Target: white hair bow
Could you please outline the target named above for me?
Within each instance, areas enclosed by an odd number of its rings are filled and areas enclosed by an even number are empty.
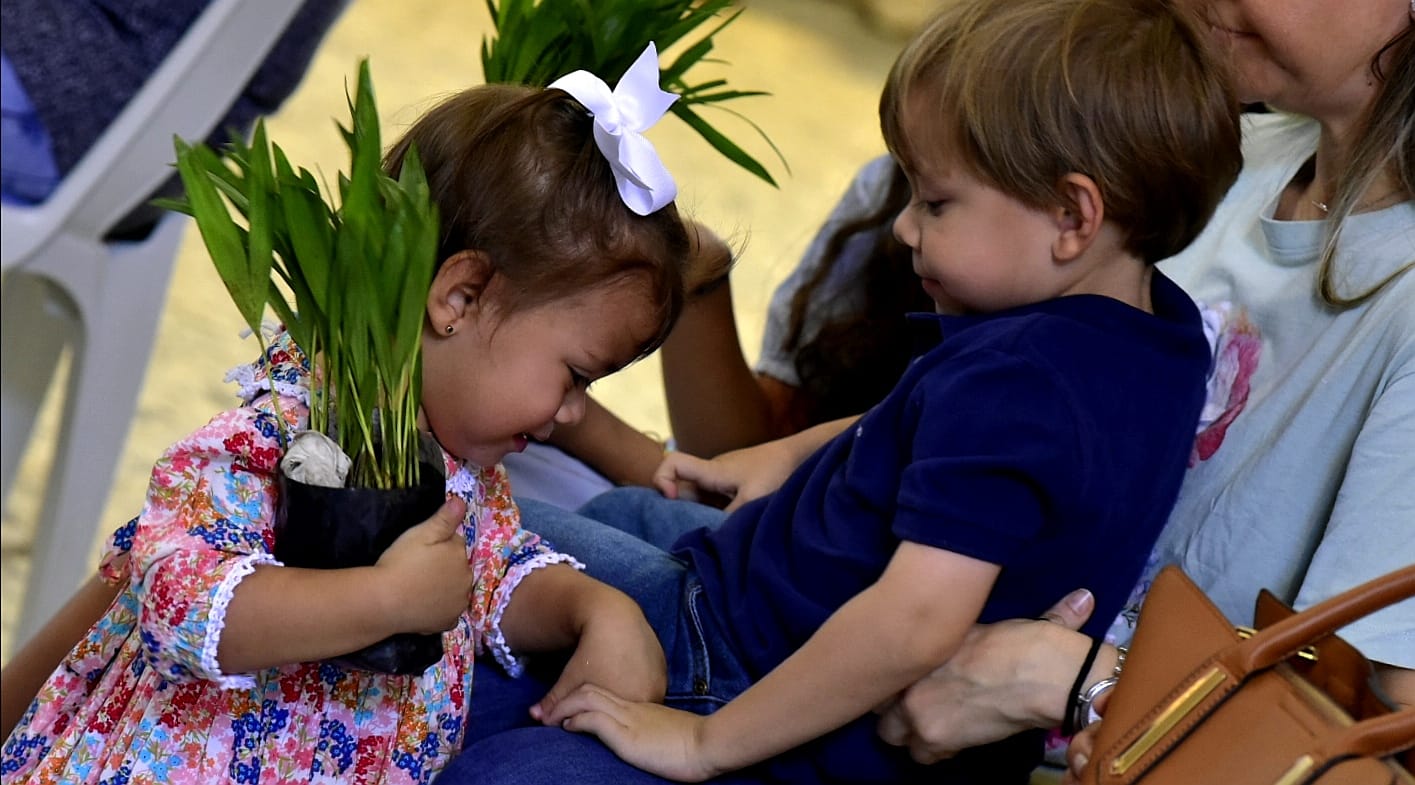
[[[637,215],[647,215],[663,207],[676,197],[676,185],[652,145],[642,134],[663,116],[678,96],[660,89],[657,50],[651,41],[646,49],[627,70],[612,92],[604,81],[585,70],[579,70],[558,79],[547,86],[564,90],[586,107],[594,118],[593,134],[597,145],[612,166],[621,199]]]

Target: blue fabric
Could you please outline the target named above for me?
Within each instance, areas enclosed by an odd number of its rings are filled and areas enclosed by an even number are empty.
[[[0,7],[0,41],[52,140],[55,161],[61,176],[71,170],[158,66],[211,0],[6,0]],[[219,144],[228,140],[230,127],[244,134],[258,115],[270,113],[293,92],[307,68],[320,41],[350,0],[306,0],[211,137]]]
[[[0,51],[0,101],[3,111],[0,115],[0,198],[9,203],[34,204],[43,202],[53,191],[60,179],[49,136],[33,104],[15,72],[7,55]]]
[[[934,345],[914,362],[888,397],[799,468],[776,494],[746,505],[716,530],[691,532],[674,549],[702,578],[711,606],[758,678],[799,647],[837,607],[874,582],[902,539],[938,547],[1001,565],[1004,569],[980,618],[983,622],[1037,615],[1075,586],[1088,586],[1098,598],[1087,632],[1100,635],[1124,602],[1172,506],[1190,454],[1210,360],[1196,307],[1182,291],[1156,271],[1152,288],[1154,317],[1109,298],[1089,295],[1065,297],[982,317],[917,316]]]
[[[725,638],[703,611],[700,585],[686,574],[684,563],[664,550],[687,530],[720,525],[726,517],[720,511],[692,503],[669,501],[650,489],[624,488],[599,496],[580,512],[601,517],[612,525],[533,500],[518,498],[525,526],[585,563],[588,574],[616,585],[638,601],[664,644],[669,671],[668,704],[681,709],[708,714],[742,692],[750,683],[736,655],[724,647]],[[641,784],[667,782],[624,763],[593,738],[540,726],[529,717],[528,708],[546,693],[559,673],[560,662],[532,661],[526,677],[512,678],[494,666],[478,670],[463,751],[436,781],[441,785],[559,785],[564,782]],[[947,781],[951,785],[1023,783],[1027,780],[1036,739],[1028,734],[1008,742],[1001,768],[994,758],[971,750],[958,758]],[[853,776],[832,777],[797,759],[776,761],[713,780],[717,783],[852,782]]]
[[[1003,569],[979,620],[1035,616],[1077,585],[1092,588],[1098,604],[1086,631],[1099,635],[1124,602],[1173,503],[1192,447],[1210,359],[1196,307],[1183,292],[1157,272],[1151,289],[1154,317],[1109,298],[1081,294],[974,318],[918,315],[921,351],[892,393],[857,423],[807,460],[775,494],[746,505],[724,520],[700,506],[665,500],[650,491],[618,490],[597,498],[582,509],[644,544],[621,541],[579,517],[529,505],[524,509],[526,525],[589,563],[591,573],[626,590],[643,604],[669,655],[671,695],[713,667],[712,700],[728,700],[797,650],[837,608],[876,581],[902,540],[914,541],[999,564]],[[1027,734],[924,768],[878,739],[871,715],[739,775],[765,782],[1022,783],[1041,758],[1040,734]],[[559,782],[573,770],[542,760],[555,749],[534,754],[545,777],[524,782]],[[717,681],[719,660],[746,678]],[[628,765],[596,757],[597,776]],[[474,754],[497,755],[489,738]]]
[[[0,5],[0,46],[6,58],[6,116],[3,143],[3,199],[32,205],[45,201],[92,147],[166,57],[211,0],[5,0]],[[273,113],[298,85],[323,38],[350,0],[303,0],[290,23],[205,141],[222,146],[235,135],[247,134],[259,116]],[[180,182],[175,173],[105,232],[109,240],[141,239],[165,212],[149,203],[151,198],[180,195]],[[24,95],[23,127],[11,130],[8,103],[15,89]]]
[[[671,782],[624,764],[595,738],[548,727],[537,726],[508,732],[467,746],[435,780],[438,785],[622,785],[660,785]],[[744,785],[763,782],[752,775],[729,775],[711,781],[720,785]]]

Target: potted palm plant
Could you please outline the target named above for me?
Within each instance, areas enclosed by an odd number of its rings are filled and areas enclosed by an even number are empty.
[[[294,167],[258,122],[249,144],[237,138],[220,154],[205,146],[176,141],[177,163],[186,198],[166,205],[192,215],[219,275],[242,316],[264,347],[263,321],[269,308],[313,366],[307,429],[281,435],[288,449],[280,467],[274,554],[290,566],[329,568],[372,564],[400,533],[436,512],[445,495],[440,455],[418,430],[424,301],[435,269],[439,222],[416,151],[409,152],[397,180],[382,172],[380,131],[368,63],[362,62],[351,106],[351,127],[341,128],[352,159],[348,175],[338,174],[337,202],[326,195],[311,171]],[[441,656],[440,636],[400,635],[345,658],[351,665],[390,672],[419,672]]]

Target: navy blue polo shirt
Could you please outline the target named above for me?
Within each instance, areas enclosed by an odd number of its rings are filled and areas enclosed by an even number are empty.
[[[848,430],[809,457],[776,493],[744,506],[716,529],[690,532],[673,549],[693,566],[703,585],[707,606],[756,680],[801,646],[838,607],[876,581],[902,540],[939,547],[1002,567],[979,621],[1037,616],[1074,587],[1090,588],[1097,604],[1085,632],[1100,636],[1123,605],[1175,500],[1204,400],[1210,353],[1194,303],[1157,270],[1152,282],[1153,315],[1098,294],[1069,296],[982,316],[916,315],[922,348],[892,392]],[[843,782],[905,781],[920,773],[904,753],[877,740],[870,715],[780,760],[782,776],[834,777]],[[971,758],[996,781],[1001,770],[1030,771],[1041,748],[1028,743],[1027,760],[1018,763],[1015,745],[1003,761],[983,748]],[[939,769],[968,766],[966,759],[927,771],[931,782],[970,782]]]

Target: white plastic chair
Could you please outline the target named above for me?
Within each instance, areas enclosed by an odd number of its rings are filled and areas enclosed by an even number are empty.
[[[208,137],[300,7],[294,0],[212,0],[154,73],[46,202],[35,206],[0,205],[0,257],[3,261],[3,352],[0,361],[3,496],[8,497],[44,395],[53,379],[63,347],[73,349],[54,461],[40,511],[17,641],[24,641],[55,612],[93,568],[88,555],[99,526],[120,523],[100,520],[145,375],[177,250],[189,219],[176,213],[163,217],[150,235],[141,241],[105,243],[102,236],[173,174],[173,135],[195,141]]]

